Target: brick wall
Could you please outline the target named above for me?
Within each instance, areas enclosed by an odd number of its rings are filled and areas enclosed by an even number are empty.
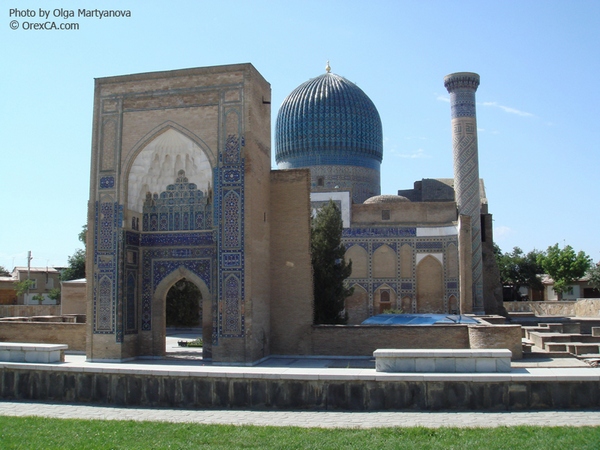
[[[49,323],[2,322],[0,326],[0,342],[7,342],[41,343],[54,344],[68,344],[69,350],[76,351],[85,351],[86,339],[86,323],[60,323],[62,322]]]
[[[0,317],[22,317],[41,316],[60,315],[61,305],[0,305]]]
[[[310,338],[313,315],[313,296],[312,273],[310,250],[310,205],[309,190],[310,174],[307,169],[299,169],[271,172],[271,243],[271,354],[310,354]]]
[[[86,303],[87,299],[86,294],[86,283],[84,282],[77,283],[69,282],[64,282],[61,287],[61,314],[86,314],[87,305]]]
[[[313,327],[312,340],[313,345],[312,354],[317,355],[360,356],[372,356],[374,350],[385,348],[405,349],[410,348],[465,349],[470,348],[468,325],[439,325],[426,327],[400,326],[387,327],[381,326],[350,326],[320,325]]]
[[[520,325],[496,325],[494,326],[469,326],[469,333],[470,347],[476,349],[509,349],[512,353],[512,359],[522,359],[522,346],[521,339],[522,333]]]

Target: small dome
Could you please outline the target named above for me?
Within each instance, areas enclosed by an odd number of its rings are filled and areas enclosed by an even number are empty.
[[[394,195],[378,195],[365,200],[364,204],[372,204],[391,203],[410,202],[410,200],[404,196]]]

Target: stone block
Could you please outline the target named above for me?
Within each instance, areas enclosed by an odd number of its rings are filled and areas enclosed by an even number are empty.
[[[25,352],[21,350],[9,350],[9,361],[14,362],[24,362],[26,361],[25,356]]]
[[[496,372],[505,373],[507,373],[511,372],[511,363],[510,359],[506,358],[497,358],[495,364],[496,362]]]
[[[434,358],[435,364],[435,372],[443,372],[452,373],[456,372],[456,362],[455,358],[449,357],[442,358]]]
[[[24,358],[25,362],[37,363],[41,363],[48,362],[48,356],[40,352],[32,351],[26,351],[28,352],[24,352]]]
[[[456,364],[456,372],[461,373],[473,373],[476,371],[475,368],[475,360],[471,358],[458,358],[460,359],[456,359],[455,366]]]
[[[475,358],[475,371],[479,373],[492,373],[497,371],[496,360],[491,358]]]
[[[581,324],[578,322],[567,322],[562,324],[563,332],[564,333],[574,334],[578,334],[581,333]]]
[[[436,372],[436,364],[434,359],[426,358],[416,358],[415,361],[415,372]]]
[[[377,358],[376,362],[376,370],[383,372],[415,372],[416,364],[415,358],[406,358],[404,359],[398,359],[394,360],[390,359],[384,359],[380,362]]]
[[[566,343],[546,342],[544,347],[546,351],[551,352],[566,352],[567,350],[567,345]]]
[[[507,406],[512,409],[520,410],[528,408],[529,403],[529,399],[527,385],[523,384],[513,383],[508,386],[508,397]]]

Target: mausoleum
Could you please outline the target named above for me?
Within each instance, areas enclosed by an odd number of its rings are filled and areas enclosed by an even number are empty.
[[[125,360],[137,357],[162,357],[165,351],[166,301],[168,291],[180,280],[195,284],[201,295],[204,356],[216,362],[249,364],[270,355],[308,355],[320,352],[312,321],[312,271],[310,263],[310,216],[322,203],[334,199],[343,211],[345,254],[354,263],[350,283],[355,288],[346,305],[351,325],[387,309],[416,313],[496,313],[501,297],[490,261],[492,245],[491,220],[478,170],[474,95],[480,76],[470,73],[452,74],[445,81],[451,95],[455,178],[423,180],[396,195],[380,195],[380,166],[383,160],[382,123],[374,104],[359,87],[327,68],[326,73],[298,86],[283,103],[277,116],[275,156],[280,170],[271,170],[271,95],[270,86],[251,63],[99,78],[95,82],[94,112],[87,252],[88,307],[87,360]]]

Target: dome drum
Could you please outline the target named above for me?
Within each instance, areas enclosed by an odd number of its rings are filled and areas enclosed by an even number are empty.
[[[310,167],[311,177],[311,191],[350,191],[353,203],[361,203],[369,198],[380,194],[380,171],[367,168],[354,166],[328,166],[323,165]]]

